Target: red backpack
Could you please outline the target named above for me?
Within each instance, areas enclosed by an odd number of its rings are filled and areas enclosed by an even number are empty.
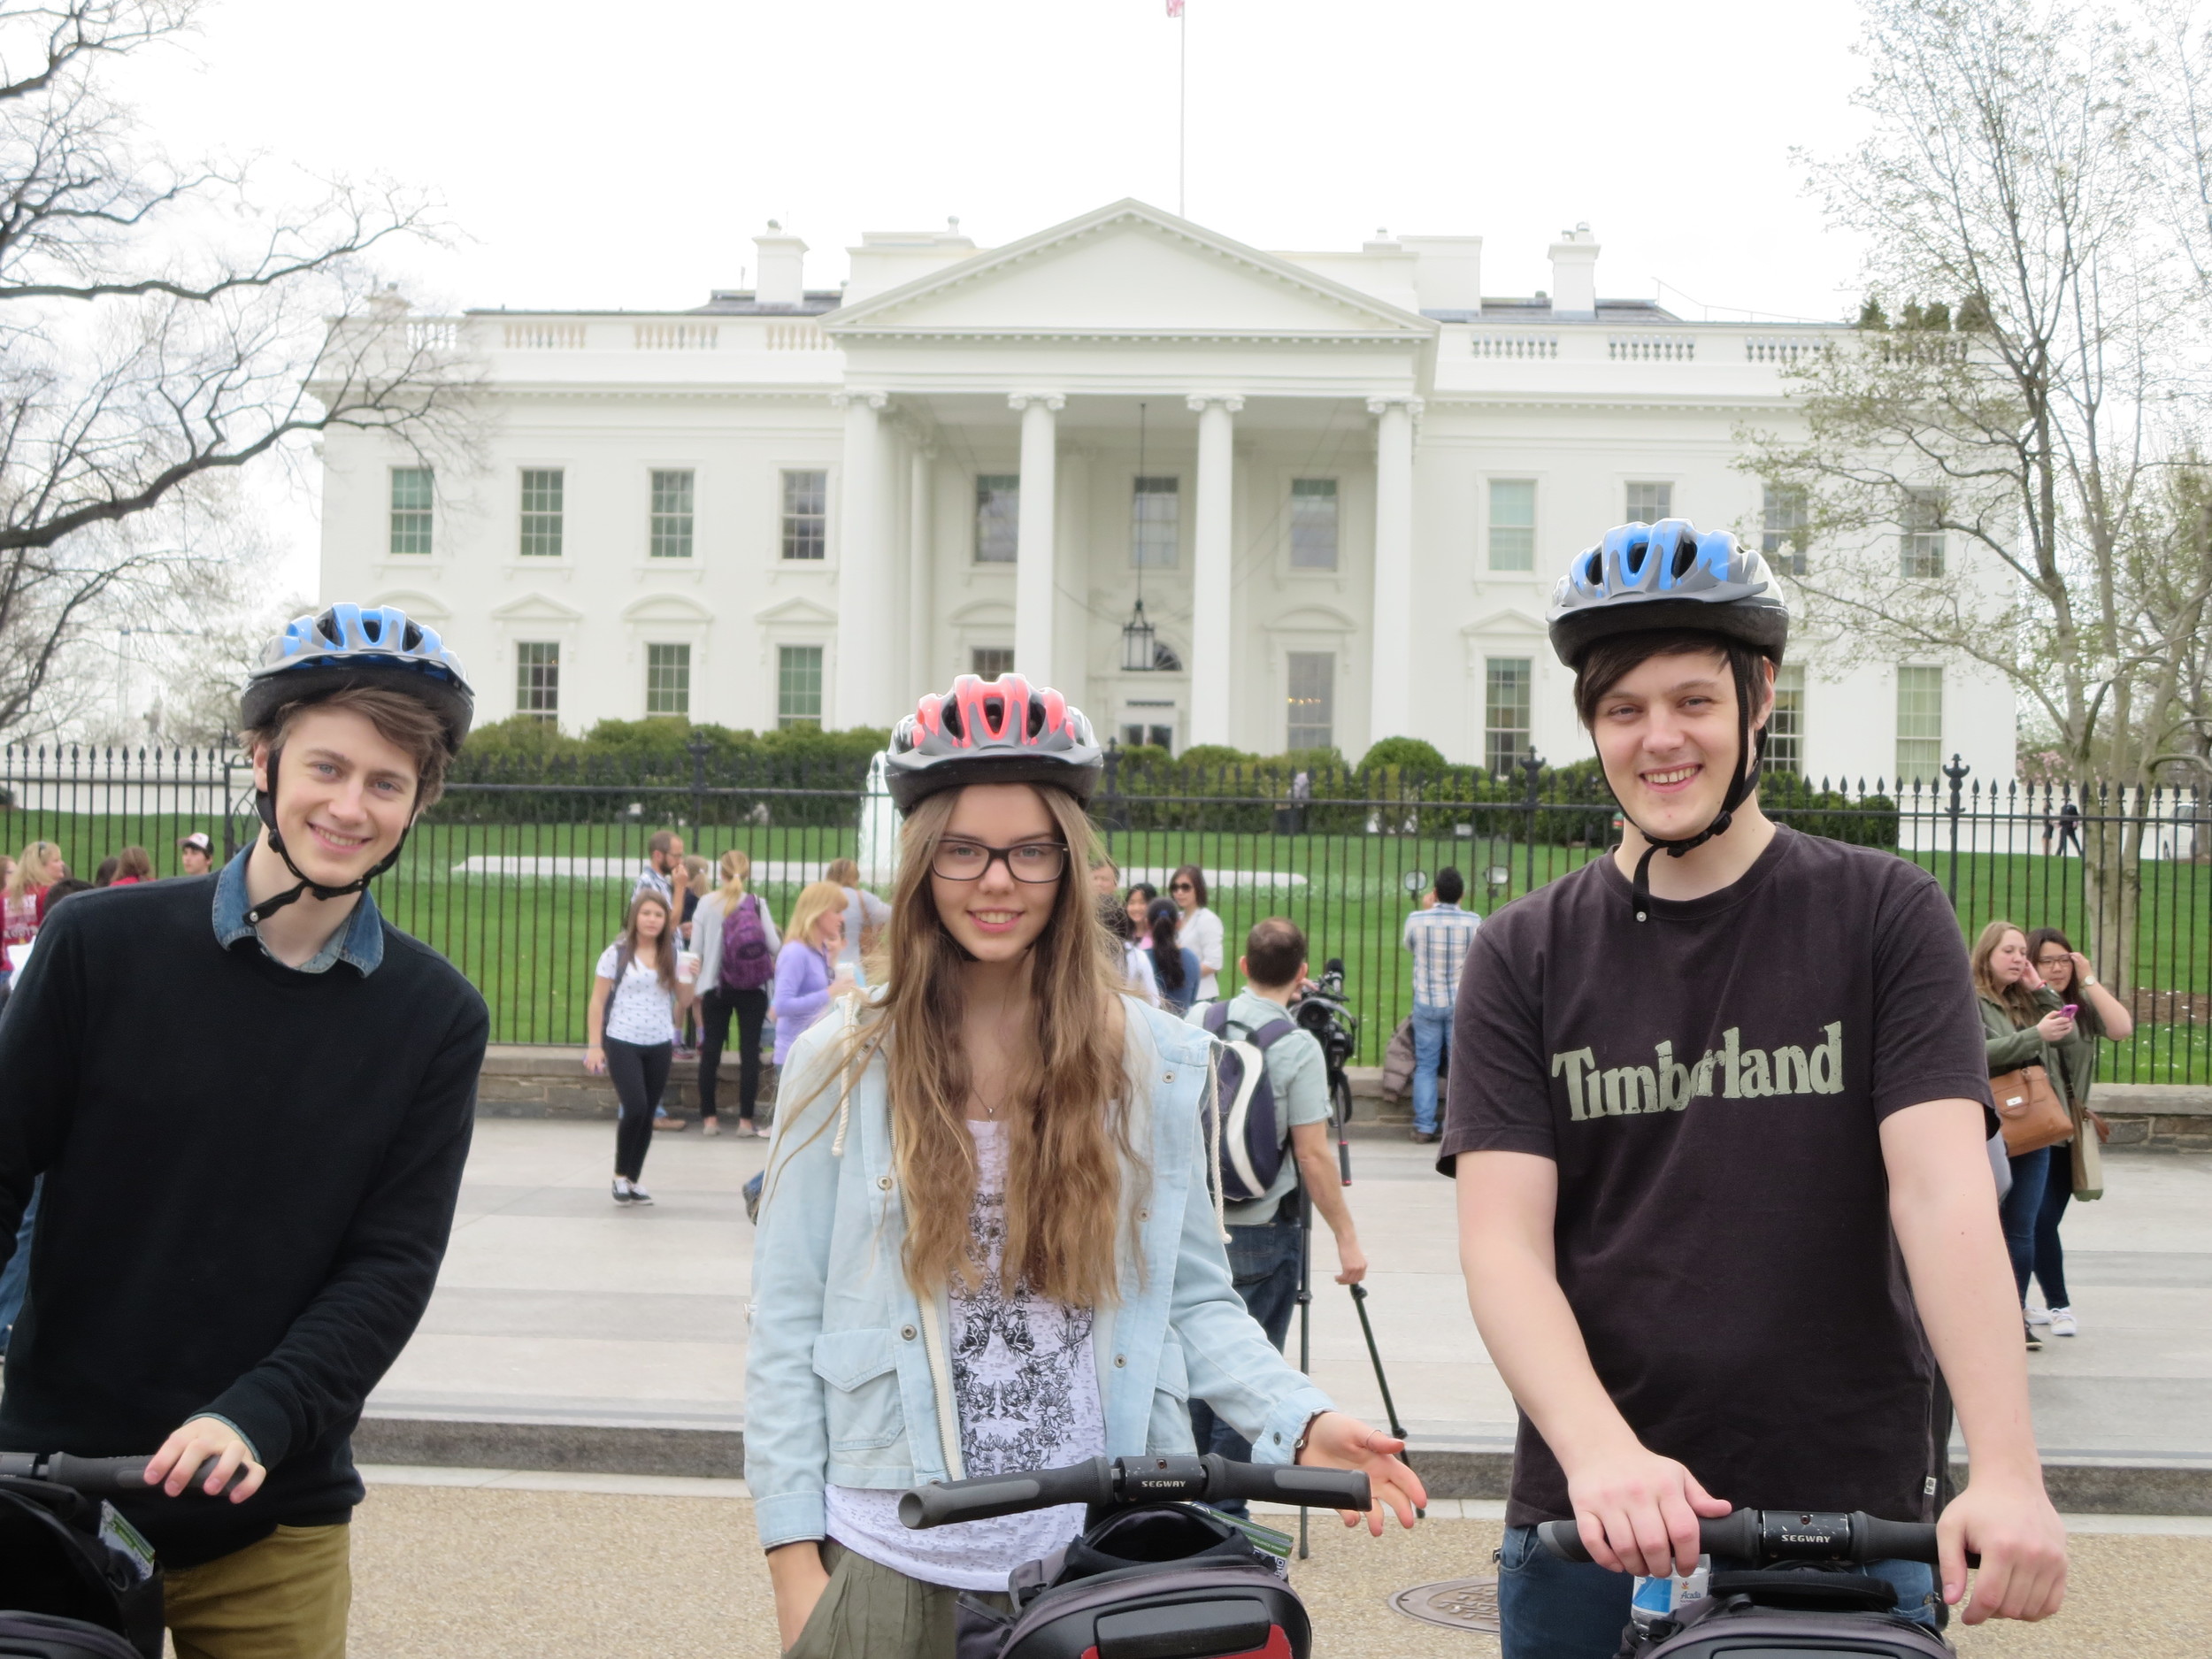
[[[754,990],[763,987],[774,977],[775,959],[769,949],[756,895],[744,894],[736,910],[724,918],[718,972],[718,987],[731,990]]]

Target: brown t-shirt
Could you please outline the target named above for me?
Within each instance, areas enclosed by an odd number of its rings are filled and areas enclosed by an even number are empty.
[[[1652,901],[1650,922],[1634,920],[1628,884],[1608,856],[1499,910],[1476,936],[1458,992],[1440,1170],[1467,1150],[1513,1150],[1557,1163],[1556,1271],[1600,1379],[1644,1445],[1684,1463],[1712,1494],[1740,1506],[1866,1511],[1900,1520],[1929,1519],[1941,1454],[1932,1363],[1891,1230],[1878,1124],[1890,1113],[1933,1099],[1988,1100],[1982,1032],[1960,930],[1935,879],[1902,858],[1778,828],[1770,846],[1732,887],[1694,902]],[[1524,1414],[1507,1517],[1513,1525],[1571,1516],[1564,1473]]]

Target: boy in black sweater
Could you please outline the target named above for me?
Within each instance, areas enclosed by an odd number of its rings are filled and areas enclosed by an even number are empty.
[[[468,1148],[488,1018],[481,997],[443,957],[382,921],[366,885],[392,863],[467,732],[472,701],[457,658],[396,610],[342,606],[292,623],[251,680],[242,703],[265,829],[253,845],[217,874],[89,894],[55,911],[0,1023],[0,1253],[8,1252],[35,1178],[44,1176],[27,1301],[12,1340],[0,1402],[0,1449],[120,1455],[157,1448],[146,1496],[119,1502],[168,1567],[166,1614],[180,1659],[341,1659],[349,1598],[346,1524],[364,1494],[349,1445],[365,1399],[409,1339],[434,1289]]]

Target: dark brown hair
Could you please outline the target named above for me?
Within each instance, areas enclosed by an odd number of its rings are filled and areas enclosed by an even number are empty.
[[[1289,918],[1267,918],[1256,924],[1248,933],[1244,953],[1247,979],[1251,985],[1274,990],[1291,984],[1308,958],[1308,942],[1302,930]]]
[[[1178,867],[1170,877],[1168,884],[1171,896],[1175,885],[1187,878],[1193,886],[1195,902],[1200,908],[1209,904],[1209,890],[1203,872],[1200,866],[1194,864]]]
[[[638,921],[642,910],[649,903],[662,910],[664,924],[655,942],[657,946],[653,960],[657,981],[664,990],[673,990],[676,985],[677,946],[677,924],[670,902],[651,887],[639,889],[630,901],[618,948],[618,961],[646,959],[645,941],[638,931]]]
[[[2068,968],[2069,984],[2062,995],[2074,993],[2080,988],[2074,982],[2078,977],[2078,969],[2070,961],[2075,949],[2061,930],[2048,926],[2040,926],[2031,931],[2024,936],[2031,962],[2039,962],[2046,946],[2055,944],[2068,954],[2070,959]],[[2048,987],[2055,991],[2060,990],[2058,987]]]
[[[151,879],[154,873],[151,857],[145,848],[131,844],[120,849],[117,856],[116,878],[133,877],[142,880]]]
[[[1599,703],[1631,672],[1654,657],[1720,653],[1727,661],[1732,683],[1740,688],[1748,686],[1755,690],[1765,683],[1761,666],[1765,656],[1755,648],[1714,632],[1678,628],[1636,632],[1604,636],[1594,641],[1578,659],[1573,694],[1578,714],[1586,729],[1594,728]],[[1755,717],[1754,729],[1763,721]]]
[[[266,724],[242,733],[249,752],[265,744],[273,756],[282,748],[295,721],[304,713],[326,710],[351,711],[366,718],[382,739],[410,755],[417,768],[417,793],[411,810],[419,813],[440,799],[451,757],[447,748],[447,724],[426,702],[403,693],[374,687],[356,686],[325,695],[280,703]]]

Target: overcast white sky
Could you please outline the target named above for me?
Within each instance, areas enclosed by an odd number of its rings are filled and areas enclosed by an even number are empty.
[[[1855,8],[1845,0],[1692,0],[1669,7],[1602,0],[1565,5],[1433,0],[1189,0],[1187,26],[1167,20],[1164,0],[843,0],[836,6],[736,0],[583,4],[571,0],[219,0],[193,48],[133,67],[129,86],[154,129],[177,153],[263,151],[315,171],[388,175],[436,188],[466,240],[449,253],[410,253],[396,269],[423,303],[464,306],[647,307],[696,304],[753,265],[752,235],[774,216],[810,242],[809,285],[834,286],[861,229],[936,227],[950,214],[983,246],[1010,240],[1125,195],[1176,207],[1178,33],[1188,28],[1188,216],[1263,249],[1352,248],[1375,232],[1482,234],[1487,292],[1522,295],[1549,287],[1545,246],[1562,227],[1586,219],[1601,238],[1600,292],[1710,304],[1817,319],[1856,311],[1856,247],[1824,228],[1789,150],[1842,150],[1861,128],[1847,96],[1861,77]],[[305,506],[280,515],[301,543],[313,536]],[[312,589],[313,548],[299,546],[298,585]]]

